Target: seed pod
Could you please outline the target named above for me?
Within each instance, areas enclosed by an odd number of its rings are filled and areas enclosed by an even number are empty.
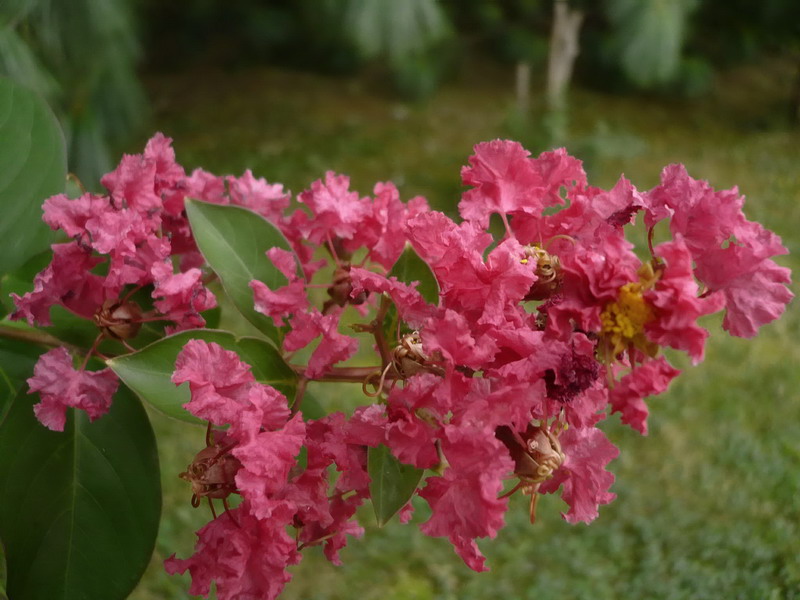
[[[235,476],[241,467],[240,461],[229,452],[231,447],[208,446],[197,454],[187,470],[179,475],[180,478],[191,483],[193,492],[192,505],[198,506],[201,498],[205,497],[219,499],[225,499],[232,493],[236,492]]]
[[[123,302],[117,299],[110,299],[105,301],[101,307],[94,313],[94,322],[106,336],[120,340],[131,339],[137,335],[141,327],[142,311],[134,301],[127,300]]]

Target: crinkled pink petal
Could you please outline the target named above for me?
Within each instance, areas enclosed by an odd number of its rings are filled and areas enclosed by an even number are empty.
[[[536,265],[531,262],[522,263],[524,255],[522,247],[516,239],[510,238],[500,243],[487,257],[484,270],[477,275],[485,287],[476,295],[482,297],[483,313],[477,323],[495,326],[503,324],[503,316],[508,308],[514,310],[530,290],[537,277],[535,273]],[[450,298],[457,295],[460,304],[468,308],[472,304],[465,300],[465,296],[475,294],[473,290],[467,291],[455,287],[449,294]],[[468,282],[467,288],[472,287]]]
[[[545,207],[564,203],[558,192],[562,186],[570,189],[576,185],[585,185],[586,177],[579,160],[569,156],[563,148],[550,152],[543,153],[536,159],[529,158],[529,152],[516,142],[505,140],[496,140],[475,145],[474,154],[469,160],[471,166],[462,168],[462,182],[475,188],[465,193],[458,207],[462,218],[473,222],[483,229],[488,227],[490,214],[495,213],[506,215],[517,213],[539,215]]]
[[[312,311],[296,313],[290,318],[290,329],[283,342],[283,348],[285,352],[291,353],[305,347],[320,335],[320,328],[318,324],[319,314],[315,309],[310,309]]]
[[[154,264],[166,261],[171,253],[170,240],[152,235],[138,243],[129,238],[124,238],[111,255],[112,259],[104,284],[108,288],[114,287],[119,288],[127,284],[140,285],[147,285],[153,282],[151,270]]]
[[[154,235],[151,223],[145,222],[141,214],[135,211],[124,208],[115,210],[105,211],[92,216],[86,223],[86,228],[92,248],[102,254],[123,253],[127,250],[126,245],[135,246],[142,241]]]
[[[467,395],[472,384],[472,379],[455,372],[445,379],[430,373],[421,373],[408,378],[402,388],[396,386],[390,393],[387,402],[388,422],[385,427],[386,444],[401,462],[414,465],[418,468],[433,468],[439,461],[435,443],[442,435],[442,425],[447,414],[454,409],[454,405]]]
[[[114,212],[113,208],[108,197],[86,193],[78,198],[72,200],[65,194],[56,195],[49,198],[43,203],[43,220],[54,230],[61,229],[70,237],[84,244],[91,242],[86,237],[86,225],[89,220],[97,217],[107,212]]]
[[[167,213],[173,216],[179,216],[184,208],[184,196],[182,183],[185,177],[185,172],[182,166],[176,162],[174,149],[172,147],[172,139],[158,132],[148,141],[143,154],[144,158],[155,164],[155,193],[162,198],[163,208]]]
[[[282,219],[284,211],[290,204],[290,195],[283,190],[283,184],[270,184],[263,178],[255,178],[249,168],[240,178],[229,176],[225,178],[228,184],[231,203],[251,209],[276,224]]]
[[[358,537],[362,536],[364,531],[352,517],[367,496],[357,493],[344,497],[338,493],[330,500],[330,514],[333,520],[326,526],[314,522],[305,524],[300,534],[299,539],[301,543],[308,545],[324,544],[323,548],[326,558],[336,565],[342,565],[338,552],[346,545],[347,535]]]
[[[161,199],[155,192],[156,162],[148,159],[141,155],[124,155],[117,168],[101,178],[101,183],[109,192],[114,208],[129,208],[143,214],[159,211],[162,207]]]
[[[143,154],[145,158],[155,163],[156,180],[159,188],[171,187],[183,178],[185,174],[183,167],[176,163],[174,150],[172,147],[172,139],[164,135],[160,132],[156,132],[148,141],[145,147]]]
[[[638,280],[637,271],[641,263],[632,250],[632,246],[620,233],[609,231],[609,235],[602,240],[602,246],[577,244],[573,252],[562,256],[562,269],[563,283],[558,302],[553,303],[545,309],[548,317],[547,332],[561,339],[568,339],[575,329],[598,332],[601,328],[600,313],[608,303],[616,300],[619,290],[623,285]]]
[[[444,275],[465,260],[474,264],[481,263],[483,250],[493,242],[492,236],[469,222],[457,224],[444,214],[436,210],[422,213],[408,221],[408,238],[419,255],[436,271],[437,269]],[[440,273],[436,272],[441,286],[449,277],[439,277]]]
[[[437,351],[450,367],[457,366],[465,366],[478,370],[483,368],[492,358],[497,351],[497,347],[489,337],[483,336],[477,339],[473,336],[467,319],[459,313],[447,308],[439,317],[429,319],[421,333],[424,348],[432,357]]]
[[[605,466],[619,454],[618,449],[608,440],[603,432],[596,428],[584,428],[571,427],[558,437],[566,457],[565,461],[550,480],[545,481],[540,488],[540,493],[552,493],[563,485],[562,498],[571,508],[561,515],[570,523],[584,522],[589,523],[597,517],[599,505],[610,503],[617,496],[608,491],[614,480],[614,475],[605,470]]]
[[[300,280],[296,280],[284,286],[273,291],[259,280],[254,280],[248,283],[254,294],[254,304],[255,310],[272,318],[277,327],[283,326],[283,319],[289,315],[303,313],[309,306],[304,283]]]
[[[726,312],[722,327],[734,335],[747,338],[754,337],[761,326],[778,318],[785,310],[789,302],[795,296],[787,287],[791,282],[790,269],[779,266],[771,260],[765,260],[760,264],[759,268],[730,282],[723,291],[726,301]]]
[[[290,281],[297,278],[297,261],[295,255],[291,252],[278,247],[274,247],[267,250],[266,255],[280,272]]]
[[[511,385],[504,382],[493,385],[486,379],[478,379],[473,384],[469,393],[462,396],[463,400],[455,405],[451,422],[459,425],[468,424],[478,424],[495,428],[504,425],[512,425],[517,429],[524,429],[534,416],[534,410],[539,413],[546,396],[544,382],[540,380],[530,383]]]
[[[420,527],[424,534],[437,537],[448,537],[459,554],[471,568],[477,571],[486,570],[482,558],[473,541],[479,537],[494,537],[503,524],[508,500],[498,498],[503,486],[502,479],[514,469],[514,464],[505,447],[495,436],[492,428],[459,428],[447,425],[442,445],[449,465],[443,476],[429,477],[424,488],[419,493],[432,507],[432,517]]]
[[[401,524],[408,524],[413,517],[414,510],[413,503],[409,501],[407,504],[402,507],[398,513],[398,519]]]
[[[358,343],[357,339],[338,333],[338,325],[340,314],[334,313],[323,315],[315,309],[308,313],[298,313],[293,316],[291,322],[292,329],[284,340],[284,350],[291,352],[306,346],[312,340],[321,334],[322,338],[310,357],[306,372],[308,377],[313,379],[322,375],[334,364],[348,359],[357,351]]]
[[[429,209],[426,200],[421,197],[412,198],[407,205],[401,201],[397,189],[392,182],[376,183],[373,192],[375,196],[371,204],[371,211],[359,228],[358,235],[350,240],[344,240],[344,248],[351,253],[364,246],[369,249],[369,258],[389,270],[402,253],[406,239],[407,220]]]
[[[485,263],[482,254],[486,244],[492,238],[487,239],[469,223],[463,223],[458,227],[445,216],[434,212],[423,214],[409,222],[409,238],[424,260],[430,264],[440,285],[443,305],[459,311],[466,317],[476,319],[480,324],[497,325],[506,319],[506,309],[516,304],[527,294],[536,278],[534,273],[535,264],[523,264],[524,255],[521,245],[514,239],[505,240],[489,254]]]
[[[469,159],[470,166],[462,167],[461,174],[463,184],[474,188],[465,193],[459,205],[459,212],[462,218],[474,222],[484,230],[488,227],[490,214],[495,213],[509,214],[526,205],[532,212],[539,212],[543,207],[537,193],[541,183],[538,173],[533,169],[530,153],[517,142],[506,140],[495,140],[477,144],[474,148],[474,153]]]
[[[296,463],[296,457],[305,440],[305,424],[300,414],[296,414],[282,429],[257,433],[248,440],[241,442],[233,448],[232,454],[241,461],[242,467],[236,474],[237,490],[250,502],[252,515],[263,520],[269,518],[275,506],[274,496],[286,485],[289,473]]]
[[[318,180],[313,183],[310,190],[302,192],[298,197],[298,201],[308,206],[312,213],[313,217],[304,224],[303,235],[312,243],[319,244],[326,240],[328,236],[349,239],[357,235],[361,223],[371,212],[369,200],[359,198],[358,193],[349,191],[349,177],[328,171],[324,181]]]
[[[229,201],[225,194],[225,179],[215,175],[200,168],[196,168],[191,175],[185,178],[181,184],[187,198],[196,199],[217,204],[228,204]]]
[[[106,298],[102,277],[89,272],[102,261],[74,242],[65,244],[56,244],[52,245],[53,259],[49,266],[34,277],[34,289],[21,297],[15,294],[11,294],[17,309],[10,317],[13,320],[25,318],[29,324],[50,325],[50,308],[55,304],[61,304],[82,317],[90,319]],[[109,296],[117,294],[118,289],[109,291]]]
[[[385,431],[388,420],[384,404],[371,404],[373,405],[359,407],[354,411],[345,428],[345,438],[349,443],[372,447],[376,447],[385,442],[386,435]]]
[[[744,337],[754,337],[760,326],[780,317],[793,295],[787,287],[791,282],[789,269],[777,265],[770,257],[787,253],[778,236],[757,224],[749,223],[737,230],[736,240],[726,247],[710,249],[696,259],[698,277],[712,290],[720,290],[724,295],[727,309],[723,327],[733,335]]]
[[[325,456],[328,461],[332,461],[340,475],[335,486],[336,492],[345,492],[351,490],[357,490],[368,493],[370,479],[366,469],[367,465],[367,455],[364,447],[350,442],[347,427],[348,423],[344,414],[340,412],[335,412],[311,424],[308,437],[313,440],[308,443],[309,454],[314,450]]]
[[[290,473],[291,481],[281,492],[280,497],[296,507],[295,525],[303,527],[307,524],[315,524],[321,528],[325,528],[333,524],[333,518],[330,512],[328,462],[323,462],[321,467],[308,464],[304,470],[292,478]]]
[[[604,237],[609,230],[617,229],[634,221],[635,213],[642,209],[644,202],[641,195],[627,178],[621,177],[613,188],[608,191],[599,188],[591,187],[573,191],[569,196],[570,205],[551,215],[539,215],[515,214],[512,227],[517,238],[524,243],[540,244],[545,243],[550,251],[556,250],[553,243],[555,236],[566,236],[570,239],[586,241]]]
[[[386,444],[391,450],[393,455],[403,463],[412,465],[419,469],[434,468],[439,462],[435,444],[440,434],[440,429],[423,420],[415,413],[404,407],[395,407],[390,412],[390,420],[385,429]]]
[[[232,388],[255,382],[250,366],[243,362],[235,352],[226,350],[218,344],[201,340],[191,340],[186,343],[176,359],[175,368],[171,381],[177,385],[189,381],[193,386],[209,385],[222,391]]]
[[[744,200],[736,188],[729,190],[715,191],[706,181],[693,179],[688,174],[684,166],[679,164],[672,164],[663,169],[661,175],[661,184],[643,196],[648,208],[645,219],[647,226],[652,226],[659,217],[670,216],[670,229],[672,234],[681,234],[693,255],[701,254],[709,249],[720,247],[735,231],[740,226],[747,222],[742,212]]]
[[[247,391],[247,402],[253,417],[252,424],[243,423],[236,427],[242,429],[239,439],[248,439],[262,429],[272,431],[282,429],[291,415],[286,396],[270,385],[256,383],[250,385]]]
[[[387,293],[395,304],[402,319],[413,327],[419,327],[423,321],[434,313],[435,307],[427,302],[416,289],[417,281],[410,284],[398,281],[396,277],[388,277],[360,268],[354,267],[349,271],[353,288],[351,296],[355,297],[365,290],[376,293]]]
[[[613,386],[608,395],[613,412],[621,412],[621,421],[646,436],[648,432],[647,422],[648,408],[643,399],[666,391],[669,383],[681,372],[671,366],[663,356],[657,359],[648,361],[641,366],[637,366]]]
[[[174,555],[165,561],[165,569],[169,574],[184,573],[187,569],[191,573],[192,581],[189,594],[208,596],[212,581],[216,584],[216,595],[219,600],[275,600],[292,576],[286,569],[290,565],[299,563],[301,556],[297,551],[295,540],[288,535],[285,529],[292,519],[292,511],[287,508],[280,513],[276,511],[270,520],[260,520],[250,514],[248,505],[244,503],[239,507],[231,510],[229,515],[222,514],[197,532],[198,541],[194,555],[187,559],[177,559]]]
[[[41,355],[35,367],[33,376],[27,380],[29,385],[29,393],[39,392],[42,401],[34,407],[34,411],[42,424],[55,431],[63,431],[65,424],[67,408],[71,407],[85,410],[91,422],[108,412],[119,382],[115,373],[109,368],[98,371],[78,371],[73,368],[72,359],[68,351],[62,346]]]
[[[162,314],[176,324],[177,330],[201,327],[206,323],[200,313],[216,306],[216,298],[202,283],[202,272],[198,269],[191,269],[187,272],[174,274],[172,264],[165,262],[160,262],[153,265],[151,269],[154,285],[152,297],[156,299],[154,306]]]
[[[354,338],[342,334],[338,332],[339,315],[330,314],[322,316],[319,320],[322,338],[319,344],[310,357],[306,373],[309,378],[319,377],[326,373],[334,364],[351,358],[358,349],[358,341]]]
[[[696,265],[696,276],[712,291],[723,291],[728,308],[724,325],[734,336],[753,337],[760,326],[777,318],[793,295],[785,286],[790,282],[789,270],[776,265],[770,258],[787,252],[778,236],[758,224],[747,220],[742,211],[744,200],[736,188],[716,192],[707,182],[691,178],[682,165],[670,165],[663,170],[661,184],[646,195],[653,214],[671,214],[670,228],[674,236],[682,235]]]
[[[565,420],[570,427],[581,428],[587,428],[592,427],[602,420],[606,418],[605,410],[608,403],[608,390],[598,383],[593,386],[581,392],[566,404],[549,401],[546,413],[540,417],[545,417],[556,413],[563,407]]]
[[[661,276],[652,289],[645,292],[644,297],[649,304],[656,309],[656,318],[645,325],[645,331],[649,339],[658,344],[686,351],[695,365],[703,359],[705,342],[709,332],[697,324],[697,319],[701,316],[719,311],[724,307],[724,298],[718,293],[700,299],[698,286],[693,276],[692,257],[681,238],[677,235],[676,240],[659,245],[656,249],[656,254],[664,259],[666,264]]]

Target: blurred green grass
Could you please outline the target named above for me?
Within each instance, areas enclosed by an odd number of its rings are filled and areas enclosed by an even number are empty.
[[[617,497],[590,526],[569,526],[558,515],[565,508],[557,497],[542,497],[535,526],[528,524],[524,499],[514,498],[499,538],[480,542],[492,572],[478,575],[465,567],[445,540],[425,538],[415,527],[394,523],[377,530],[369,506],[361,514],[368,533],[342,551],[344,567],[330,566],[317,548],[310,548],[282,597],[289,599],[473,599],[494,597],[543,599],[684,598],[800,598],[800,315],[793,304],[784,317],[751,340],[729,338],[714,318],[705,323],[713,333],[704,364],[686,370],[666,394],[651,400],[650,436],[643,438],[610,418],[602,427],[622,451],[612,466]],[[395,180],[404,199],[423,193],[435,207],[452,212],[461,192],[459,171],[477,142],[498,137],[516,137],[538,154],[536,117],[527,126],[510,117],[513,84],[510,72],[481,65],[459,77],[425,104],[407,105],[391,99],[379,81],[338,79],[269,70],[198,72],[149,78],[149,88],[155,100],[156,127],[173,137],[179,161],[189,169],[200,165],[213,172],[240,174],[245,168],[298,192],[329,169],[352,175],[353,187],[366,195],[376,181]],[[778,232],[793,255],[778,261],[797,270],[800,235],[800,134],[783,127],[778,111],[786,86],[780,66],[771,71],[747,67],[720,79],[716,94],[703,102],[612,96],[577,89],[571,97],[571,151],[587,161],[591,184],[611,187],[622,171],[642,190],[656,184],[663,165],[682,161],[694,177],[707,179],[718,189],[736,186],[747,196],[746,213]],[[132,599],[187,598],[188,577],[168,577],[160,564],[168,554],[189,555],[196,531],[208,518],[207,510],[190,508],[189,491],[177,476],[203,444],[203,431],[152,414],[159,440],[165,496],[164,514],[154,560]],[[333,390],[315,389],[318,400],[338,404],[356,389],[342,384]],[[425,519],[425,503],[419,503],[415,524]]]

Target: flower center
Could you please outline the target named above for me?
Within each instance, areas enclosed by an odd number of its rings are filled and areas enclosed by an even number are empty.
[[[610,356],[615,357],[632,345],[650,355],[654,355],[658,348],[644,336],[644,326],[655,317],[653,309],[643,297],[643,293],[654,285],[659,277],[660,273],[654,270],[650,263],[646,263],[639,271],[639,281],[628,283],[621,287],[616,301],[609,303],[601,313],[602,333],[607,342]]]

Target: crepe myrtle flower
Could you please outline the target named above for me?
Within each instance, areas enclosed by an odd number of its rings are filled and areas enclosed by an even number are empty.
[[[85,370],[101,339],[112,338],[129,347],[144,321],[163,318],[173,330],[203,326],[202,312],[215,305],[184,209],[185,198],[243,206],[263,216],[282,232],[287,244],[266,250],[266,257],[285,278],[283,286],[250,281],[254,309],[268,317],[280,332],[278,350],[298,379],[293,398],[255,379],[250,365],[217,344],[191,339],[177,357],[172,382],[188,385],[191,399],[183,408],[207,423],[205,440],[182,473],[195,507],[208,503],[212,520],[198,531],[194,555],[166,560],[168,573],[191,573],[193,594],[207,595],[214,583],[218,598],[276,598],[307,547],[318,545],[335,565],[349,537],[364,534],[355,512],[371,495],[367,453],[383,445],[397,462],[426,472],[414,493],[431,508],[429,517],[418,526],[427,535],[446,538],[470,569],[488,570],[477,540],[496,537],[502,529],[511,494],[527,495],[532,523],[540,494],[559,494],[566,506],[561,516],[570,523],[591,522],[615,496],[609,464],[619,453],[600,426],[612,414],[644,436],[648,431],[646,398],[663,392],[680,372],[665,359],[664,348],[685,352],[694,365],[702,361],[708,333],[700,324],[701,317],[724,311],[723,328],[745,338],[781,314],[790,300],[789,271],[772,260],[786,251],[777,235],[746,219],[738,190],[717,191],[676,164],[664,168],[659,186],[643,192],[622,176],[610,190],[591,186],[579,160],[560,149],[533,156],[518,143],[501,139],[478,144],[460,175],[467,188],[458,206],[459,220],[431,209],[420,196],[404,202],[393,183],[377,183],[369,196],[351,190],[349,177],[330,171],[297,196],[246,171],[241,177],[218,176],[198,168],[188,176],[175,161],[169,139],[157,134],[141,155],[124,157],[117,169],[102,179],[106,194],[46,200],[45,221],[70,239],[53,247],[53,263],[35,278],[33,291],[19,298],[12,317],[47,326],[51,306],[58,304],[97,324],[99,338],[78,369],[65,347],[44,353],[29,384],[41,397],[36,416],[51,429],[63,429],[67,407],[81,408],[94,420],[106,411],[118,382],[112,372]],[[337,412],[311,420],[301,406],[308,382],[359,382],[364,395],[347,415]],[[431,272],[410,276],[392,267],[409,247],[429,266]],[[648,245],[636,249],[625,235],[630,228],[643,226]],[[438,298],[421,294],[417,276],[438,284]],[[133,299],[141,288],[150,294],[153,308],[147,311]],[[371,353],[370,366],[346,364]],[[498,236],[488,229],[493,217],[503,225]],[[408,497],[400,521],[412,518]]]
[[[770,259],[784,250],[776,236],[744,218],[736,192],[716,192],[675,165],[664,170],[661,185],[644,193],[623,177],[608,191],[590,185],[580,162],[561,149],[533,157],[516,142],[498,140],[477,145],[461,175],[467,189],[459,205],[460,222],[428,208],[421,198],[402,203],[392,184],[377,184],[369,197],[351,190],[348,177],[330,172],[297,197],[301,208],[269,215],[289,241],[292,250],[272,248],[266,255],[287,280],[275,289],[259,281],[250,282],[256,309],[286,331],[280,348],[287,360],[319,338],[305,365],[293,365],[303,387],[307,381],[361,381],[367,401],[348,417],[337,412],[317,421],[303,419],[298,397],[291,405],[274,390],[257,383],[236,357],[204,342],[191,342],[180,356],[174,381],[189,381],[193,398],[186,408],[209,422],[215,442],[207,442],[184,477],[211,500],[223,494],[240,494],[244,500],[201,530],[195,556],[167,561],[170,572],[190,570],[201,594],[213,580],[224,598],[257,593],[272,599],[287,579],[285,567],[296,562],[305,546],[321,543],[334,563],[347,536],[362,533],[352,517],[357,506],[371,496],[364,449],[384,445],[397,461],[427,472],[415,493],[431,506],[430,517],[419,526],[426,535],[447,538],[468,566],[479,572],[488,568],[476,541],[500,533],[511,494],[520,493],[530,497],[530,519],[535,520],[538,495],[558,492],[567,507],[562,514],[569,523],[591,522],[614,497],[609,463],[620,453],[598,426],[613,412],[642,435],[648,433],[646,397],[664,392],[679,372],[663,356],[664,347],[685,352],[694,364],[702,361],[708,332],[698,323],[701,317],[724,310],[726,328],[735,335],[751,335],[757,327],[778,316],[790,298],[788,272]],[[428,264],[440,290],[432,303],[419,294],[416,283],[388,273],[407,244]],[[353,333],[369,334],[380,363],[371,368],[338,366],[356,354],[359,344]],[[636,250],[625,234],[643,217],[648,247]],[[667,220],[672,238],[656,245],[654,225]],[[341,316],[352,308],[367,321],[343,329]],[[285,550],[279,562],[262,543],[266,537]],[[503,223],[500,237],[487,230],[493,214]],[[311,291],[317,287],[328,293],[324,303]],[[282,535],[295,527],[294,547]],[[212,474],[207,462],[210,454],[219,460]],[[245,539],[261,527],[265,538]],[[204,178],[204,189],[221,191]],[[275,567],[269,587],[264,573]]]

